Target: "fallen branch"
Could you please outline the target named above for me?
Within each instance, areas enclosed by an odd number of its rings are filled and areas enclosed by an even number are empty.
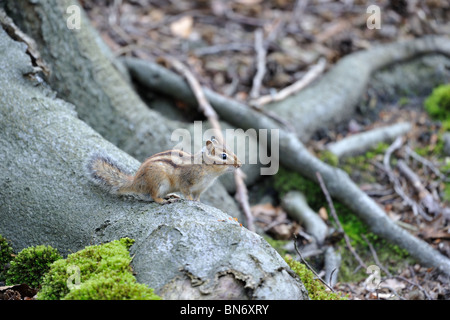
[[[318,214],[309,207],[303,194],[299,192],[295,191],[291,191],[284,196],[282,200],[282,207],[291,218],[300,223],[304,226],[307,233],[313,236],[319,245],[323,244],[328,232],[328,228],[324,221],[320,218]]]
[[[331,143],[325,147],[339,158],[346,156],[351,156],[363,153],[381,142],[389,142],[393,140],[398,136],[403,135],[411,129],[411,124],[405,122],[379,128],[356,134],[351,135],[339,141]]]
[[[211,124],[214,130],[216,139],[220,142],[224,144],[224,139],[219,121],[219,118],[216,112],[212,107],[206,97],[200,84],[190,70],[182,63],[176,59],[167,57],[166,59],[178,72],[182,74],[189,84],[197,100],[199,108]],[[250,231],[255,231],[253,220],[253,216],[251,212],[248,197],[248,192],[244,182],[245,174],[239,168],[234,171],[234,175],[236,187],[236,197],[246,217],[247,227]]]

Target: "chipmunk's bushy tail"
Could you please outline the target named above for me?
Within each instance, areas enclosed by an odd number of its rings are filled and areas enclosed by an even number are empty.
[[[107,156],[99,154],[93,154],[90,158],[87,164],[87,168],[89,176],[93,182],[112,194],[126,194],[131,193],[130,187],[132,186],[133,177],[117,164],[118,163]]]

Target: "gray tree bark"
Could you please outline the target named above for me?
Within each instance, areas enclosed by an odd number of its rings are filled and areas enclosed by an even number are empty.
[[[10,38],[4,30],[0,29],[0,168],[0,234],[11,240],[16,251],[28,246],[43,244],[51,245],[65,254],[78,250],[89,244],[97,244],[127,236],[136,240],[131,249],[133,269],[137,274],[137,280],[152,287],[164,298],[195,298],[308,299],[307,294],[301,282],[292,275],[286,263],[264,239],[228,219],[229,215],[217,209],[198,202],[183,201],[162,206],[157,204],[116,197],[105,193],[90,182],[85,171],[86,160],[92,151],[100,148],[116,159],[127,169],[137,169],[139,162],[103,138],[84,122],[78,119],[73,105],[55,97],[55,93],[33,73],[30,57],[25,54],[25,45]]]

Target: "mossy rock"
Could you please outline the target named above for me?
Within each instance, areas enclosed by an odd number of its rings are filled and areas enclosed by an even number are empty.
[[[22,249],[10,263],[10,266],[6,274],[6,285],[26,284],[33,288],[38,288],[40,285],[45,274],[49,270],[52,263],[63,258],[56,249],[50,246],[41,245]]]
[[[317,279],[313,272],[308,269],[305,265],[294,259],[287,254],[284,259],[289,266],[300,278],[308,292],[308,294],[311,300],[347,300],[347,297],[337,292],[336,293],[328,291],[321,281]]]
[[[38,300],[157,300],[161,298],[145,285],[137,283],[132,271],[130,264],[132,259],[129,254],[129,249],[134,242],[134,240],[127,238],[122,238],[105,244],[93,246],[89,246],[79,251],[69,255],[66,259],[59,260],[52,264],[50,270],[44,278],[41,291],[37,295]]]

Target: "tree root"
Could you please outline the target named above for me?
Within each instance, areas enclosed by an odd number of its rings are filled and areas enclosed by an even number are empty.
[[[376,202],[364,193],[349,177],[344,171],[326,164],[311,154],[300,140],[296,133],[287,130],[278,123],[263,113],[252,109],[241,103],[223,96],[205,88],[205,95],[221,118],[244,129],[269,129],[268,141],[270,141],[270,129],[278,129],[279,139],[280,164],[289,169],[297,172],[317,183],[316,171],[320,173],[323,178],[330,195],[336,198],[348,207],[365,222],[374,233],[408,251],[412,256],[425,265],[434,267],[450,276],[450,260],[434,249],[424,241],[417,238],[394,223],[379,206]],[[140,84],[152,89],[189,103],[195,103],[195,99],[189,87],[182,78],[159,65],[146,61],[131,58],[127,58],[123,60],[129,69],[131,74]],[[381,49],[373,51],[370,55],[362,53],[354,54],[363,57],[366,64],[371,64],[370,68],[366,66],[362,71],[364,77],[368,78],[373,70],[387,64],[421,54],[436,52],[441,52],[448,55],[450,51],[450,45],[446,38],[427,37],[402,44],[400,52],[392,49],[397,46],[391,45],[388,50],[390,59],[383,59],[374,64],[366,60]],[[313,117],[317,120],[332,109],[331,105],[335,102],[340,105],[341,109],[346,106],[355,104],[365,86],[354,84],[361,82],[360,78],[353,75],[348,81],[352,82],[351,94],[348,89],[341,92],[334,82],[338,79],[334,71],[334,75],[324,77],[322,86],[327,86],[326,78],[331,79],[326,89],[322,87],[322,92],[334,92],[334,98],[326,102],[328,109],[320,114],[313,112]],[[351,70],[356,70],[349,57],[344,64]],[[311,120],[310,116],[297,109],[298,117],[304,116]],[[313,106],[319,108],[321,101],[316,101]],[[313,129],[308,125],[309,130]]]

